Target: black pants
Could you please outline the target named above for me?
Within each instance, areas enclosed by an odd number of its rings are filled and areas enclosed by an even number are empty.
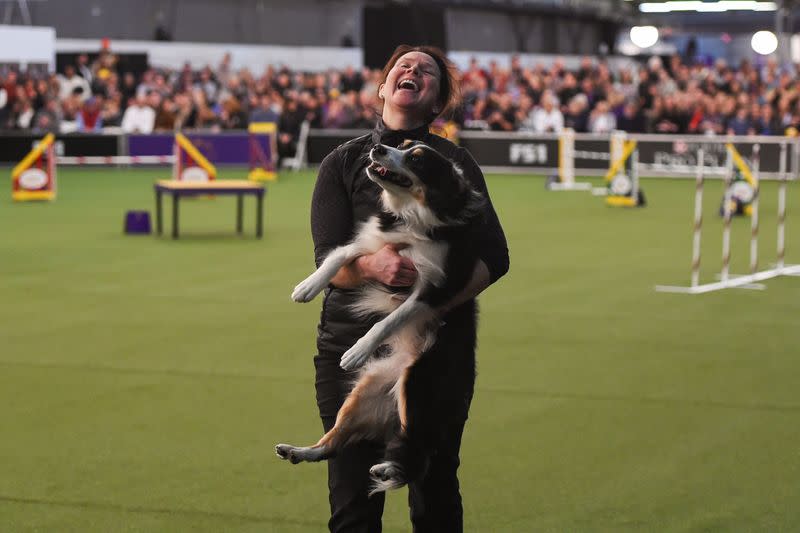
[[[368,498],[370,480],[369,468],[382,460],[383,446],[374,443],[363,442],[346,447],[337,457],[328,460],[328,478],[331,513],[329,528],[332,533],[379,533],[385,497],[383,492]],[[409,484],[409,501],[411,522],[415,533],[438,533],[461,532],[463,528],[463,511],[457,476],[461,439],[466,419],[466,412],[463,418],[452,423],[445,433],[445,439],[433,455],[425,478],[419,482]],[[323,353],[315,357],[317,401],[325,432],[333,427],[338,411],[352,387],[353,375],[342,370],[339,366],[340,354]]]

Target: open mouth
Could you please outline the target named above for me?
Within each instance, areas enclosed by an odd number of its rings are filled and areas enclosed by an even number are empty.
[[[373,175],[377,175],[381,181],[388,182],[403,187],[407,188],[412,185],[412,181],[407,177],[401,174],[389,170],[377,162],[373,161],[368,167],[368,171],[372,171]]]
[[[398,89],[406,90],[410,90],[415,92],[419,91],[418,85],[414,80],[408,79],[404,79],[399,82],[397,86]]]

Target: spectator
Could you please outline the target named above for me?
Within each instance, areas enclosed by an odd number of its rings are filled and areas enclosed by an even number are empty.
[[[772,107],[768,105],[764,105],[762,109],[760,122],[756,124],[757,134],[762,135],[783,135],[784,133],[783,128],[778,117],[776,117]]]
[[[77,74],[86,80],[91,87],[94,78],[89,61],[87,54],[79,54],[76,60],[76,68]]]
[[[352,66],[348,65],[342,75],[341,82],[341,89],[343,93],[354,92],[359,92],[363,88],[364,80],[359,72],[355,70]]]
[[[139,93],[130,106],[125,110],[121,124],[122,129],[127,133],[137,133],[148,134],[152,132],[154,128],[155,118],[155,113],[153,109],[146,104],[146,97]]]
[[[10,110],[15,102],[17,95],[17,89],[18,75],[16,71],[12,70],[7,73],[5,80],[2,85],[6,95],[6,104]]]
[[[123,101],[126,105],[136,96],[137,92],[137,86],[135,77],[132,72],[125,72],[123,75],[121,85],[119,89],[123,97]]]
[[[8,105],[9,101],[8,94],[4,86],[0,82],[0,130],[4,125],[8,117],[9,113],[8,111],[9,107]]]
[[[280,117],[279,108],[277,109],[273,105],[273,100],[269,93],[263,93],[257,100],[257,106],[251,112],[249,119],[250,122],[268,122],[277,123]]]
[[[118,93],[102,100],[103,102],[101,114],[103,127],[121,127],[122,115],[120,104],[121,95]]]
[[[246,115],[242,110],[239,100],[231,96],[221,103],[222,110],[220,114],[220,126],[224,129],[246,129],[248,124]]]
[[[645,117],[637,100],[628,100],[625,104],[621,115],[617,122],[617,128],[630,133],[645,133],[646,125]]]
[[[12,115],[13,127],[16,129],[30,129],[33,119],[35,113],[31,101],[23,95],[18,95],[14,105],[14,110]],[[18,93],[21,93],[21,88],[18,88]]]
[[[533,131],[537,133],[559,133],[563,130],[564,124],[564,117],[560,110],[556,107],[557,99],[553,93],[547,92],[542,95],[541,102],[542,106],[533,112],[532,121]]]
[[[80,89],[81,99],[84,100],[88,99],[92,94],[89,82],[77,74],[74,66],[68,64],[65,68],[64,75],[59,75],[58,79],[60,87],[60,91],[59,98],[63,100],[75,93],[75,90]]]
[[[35,134],[59,133],[61,120],[58,102],[56,99],[50,99],[45,103],[44,107],[35,114],[31,128]]]
[[[580,93],[574,96],[570,101],[564,114],[564,126],[573,129],[574,131],[583,133],[588,131],[588,119],[589,115],[588,106],[588,100],[584,94]]]
[[[502,94],[495,97],[494,108],[490,113],[487,122],[491,130],[496,131],[511,131],[516,129],[515,124],[516,123],[515,110],[511,96],[508,94]]]
[[[177,112],[175,103],[169,96],[162,99],[159,106],[156,110],[156,113],[154,121],[154,131],[173,131],[175,128]]]
[[[588,129],[592,133],[609,133],[616,129],[616,118],[613,113],[610,112],[609,104],[604,100],[598,102],[594,110],[590,113]]]
[[[98,132],[102,131],[103,122],[101,114],[101,107],[102,105],[100,96],[91,96],[83,102],[80,110],[77,115],[76,119],[77,131],[82,133],[91,132]]]
[[[297,99],[291,96],[286,100],[285,105],[278,124],[278,141],[277,139],[279,158],[281,159],[294,156],[297,146],[297,140],[299,135],[300,127],[305,117],[305,113],[299,106]]]
[[[197,110],[190,94],[186,92],[182,92],[175,95],[175,111],[174,130],[190,129],[196,127],[197,119]]]
[[[737,109],[735,114],[728,123],[727,133],[733,135],[750,135],[755,133],[755,129],[752,124],[750,118],[747,108],[741,107]]]

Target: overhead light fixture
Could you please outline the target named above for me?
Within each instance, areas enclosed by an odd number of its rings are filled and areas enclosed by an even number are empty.
[[[749,11],[777,11],[777,2],[769,1],[743,0],[721,0],[714,2],[706,2],[698,0],[671,0],[663,2],[646,2],[639,5],[640,11],[646,13],[662,13],[686,11],[703,12]]]
[[[659,35],[658,29],[653,26],[633,26],[630,31],[630,36],[631,42],[640,48],[649,48],[657,43]]]
[[[751,48],[757,53],[761,55],[769,55],[776,51],[778,45],[778,41],[776,36],[772,31],[759,31],[753,34],[751,41]]]

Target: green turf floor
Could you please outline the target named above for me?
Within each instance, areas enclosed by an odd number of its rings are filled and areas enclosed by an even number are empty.
[[[312,173],[286,175],[269,187],[264,240],[253,239],[253,200],[245,205],[246,237],[236,237],[233,198],[192,200],[182,204],[182,240],[122,235],[123,214],[128,209],[153,209],[152,183],[163,171],[60,170],[58,199],[52,203],[13,204],[7,192],[0,201],[0,532],[233,531],[317,532],[325,529],[327,504],[325,465],[288,465],[273,456],[275,442],[311,443],[321,435],[313,388],[314,333],[320,304],[295,305],[289,298],[292,287],[313,268],[308,222]],[[463,446],[461,475],[467,532],[595,531],[798,531],[800,520],[800,278],[771,280],[766,291],[734,291],[698,296],[657,294],[654,284],[689,282],[693,184],[689,181],[643,181],[650,205],[643,209],[612,209],[586,193],[545,193],[541,177],[488,176],[492,195],[510,243],[512,271],[482,297],[478,385]],[[707,186],[704,279],[711,281],[720,261],[719,183]],[[774,260],[776,187],[767,184],[762,193],[762,264]],[[800,263],[800,186],[790,187],[789,259]],[[404,490],[388,497],[384,531],[409,531]],[[748,220],[734,221],[734,272],[747,265]],[[239,177],[244,173],[227,170],[222,177]]]

